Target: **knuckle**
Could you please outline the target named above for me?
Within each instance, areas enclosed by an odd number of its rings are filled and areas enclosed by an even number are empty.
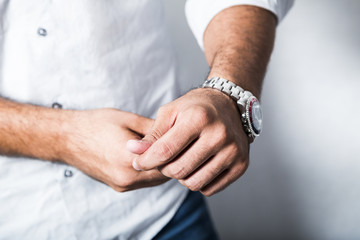
[[[224,151],[224,157],[220,163],[220,166],[224,169],[229,169],[234,166],[235,167],[239,167],[248,163],[248,159],[246,155],[241,151],[241,147],[237,144],[234,142],[227,145],[225,150]]]
[[[224,124],[218,124],[216,130],[217,137],[218,143],[219,144],[224,145],[228,140],[228,136],[229,138],[227,128]]]
[[[229,140],[229,135],[227,129],[225,125],[221,123],[217,124],[212,127],[212,135],[211,133],[212,138],[210,139],[209,144],[212,147],[221,147],[221,148],[228,144]]]
[[[239,144],[238,144],[234,142],[232,143],[230,143],[228,147],[229,148],[229,152],[237,155],[240,154],[242,154]],[[243,158],[242,156],[241,159]]]
[[[123,188],[116,186],[112,186],[113,189],[118,192],[122,193],[130,190],[128,189]]]
[[[220,122],[217,126],[216,125],[217,129],[216,131],[222,136],[227,136],[228,134],[228,128],[224,123]]]
[[[114,183],[117,189],[117,191],[123,192],[126,191],[131,190],[131,188],[134,183],[131,179],[131,178],[124,176],[119,176],[114,179]]]
[[[161,106],[158,110],[158,115],[165,114],[167,113],[167,105],[165,105]]]
[[[217,184],[210,187],[206,187],[200,191],[203,195],[209,197],[214,195],[220,192],[226,188],[230,183],[224,183],[226,184],[222,183],[224,184]]]
[[[209,176],[213,176],[215,177],[217,176],[223,171],[227,168],[228,163],[226,161],[221,163],[218,166],[209,168],[208,170],[208,174]]]
[[[166,162],[172,157],[174,153],[173,148],[168,142],[162,142],[159,147],[157,151],[157,154],[161,157],[161,161]]]
[[[249,155],[245,153],[241,152],[242,151],[238,149],[238,150],[237,154],[234,150],[235,157],[236,159],[235,163],[236,162],[240,167],[247,168],[249,164]]]
[[[200,192],[204,195],[204,196],[209,197],[215,194],[213,191],[205,190]]]
[[[170,118],[171,115],[172,117],[173,110],[169,104],[167,104],[162,106],[158,109],[156,118],[161,118],[163,117]]]
[[[239,177],[245,173],[249,166],[249,161],[244,161],[240,164],[239,169],[240,176]]]
[[[189,120],[194,123],[201,124],[199,125],[204,125],[210,122],[210,116],[209,111],[205,108],[201,106],[194,106],[189,110],[190,112],[189,116]]]
[[[113,185],[109,184],[109,186],[113,189],[118,192],[122,192],[122,189],[115,185]]]
[[[201,188],[196,184],[192,185],[188,187],[191,191],[199,191]]]
[[[234,182],[238,179],[243,175],[245,171],[244,172],[243,168],[237,168],[236,170],[230,173],[229,174],[229,179],[232,181],[230,182]]]
[[[184,185],[189,189],[192,191],[199,191],[201,188],[201,183],[200,185],[199,181],[194,180],[193,178],[191,178],[187,179],[185,182],[184,180]]]
[[[229,179],[231,179],[231,182],[235,181],[241,177],[246,171],[249,165],[249,161],[243,161],[236,163],[233,167],[229,173]]]
[[[186,177],[187,173],[186,169],[182,166],[175,166],[173,167],[169,167],[168,171],[170,176],[171,177],[177,179],[184,179],[182,178]]]
[[[235,160],[230,158],[226,159],[224,162],[223,160],[222,166],[221,166],[224,171],[229,171],[230,168],[235,164],[236,164],[236,158]]]
[[[117,184],[114,180],[112,183],[108,184],[111,188],[118,192],[125,192],[130,190],[130,189]]]
[[[157,141],[162,135],[160,130],[156,128],[153,128],[149,134],[150,137],[155,141]]]

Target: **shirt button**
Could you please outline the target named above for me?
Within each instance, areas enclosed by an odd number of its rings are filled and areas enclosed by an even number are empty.
[[[39,35],[45,37],[47,34],[47,30],[43,28],[38,28],[37,32],[38,34]]]
[[[57,109],[62,109],[62,105],[56,102],[52,104],[52,108]]]
[[[73,172],[71,170],[67,169],[64,171],[64,176],[68,178],[73,176]]]

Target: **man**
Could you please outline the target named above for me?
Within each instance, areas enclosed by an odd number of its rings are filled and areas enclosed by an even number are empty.
[[[180,80],[176,79],[174,57],[167,34],[160,2],[152,0],[132,1],[100,1],[96,0],[62,1],[3,1],[1,3],[1,54],[0,145],[0,179],[0,238],[5,239],[152,239],[167,239],[177,237],[181,239],[216,239],[202,200],[197,193],[189,193],[187,188],[209,196],[223,189],[241,176],[248,166],[249,143],[259,132],[252,134],[250,126],[244,127],[236,102],[224,92],[209,88],[226,79],[237,85],[242,97],[260,96],[261,84],[272,49],[277,19],[281,19],[292,3],[285,1],[187,1],[188,19],[211,67],[209,78],[217,78],[175,100]],[[159,108],[155,121],[147,117],[154,117]]]

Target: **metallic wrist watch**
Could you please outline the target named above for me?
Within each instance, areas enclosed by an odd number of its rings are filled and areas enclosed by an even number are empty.
[[[204,88],[211,88],[216,89],[226,94],[236,101],[241,114],[241,118],[245,132],[252,141],[259,136],[262,130],[262,113],[260,104],[258,100],[251,92],[247,91],[236,85],[232,82],[226,79],[218,77],[214,77],[205,81],[202,86]]]

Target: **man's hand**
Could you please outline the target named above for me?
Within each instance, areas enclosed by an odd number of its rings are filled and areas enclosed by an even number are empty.
[[[134,161],[134,168],[145,170],[157,168],[165,175],[177,179],[183,184],[192,190],[199,190],[205,195],[209,196],[221,190],[241,176],[248,166],[249,148],[248,139],[244,132],[238,111],[234,102],[226,95],[213,89],[196,89],[182,97],[160,109],[152,132],[146,136],[142,143],[138,143],[138,149],[144,149],[152,144],[148,150]],[[224,9],[213,18],[207,27],[203,37],[205,54],[211,69],[208,78],[215,77],[222,77],[231,81],[259,97],[263,78],[273,45],[276,25],[276,18],[274,14],[262,8],[252,6],[240,5]]]
[[[63,151],[62,160],[69,164],[74,166],[90,176],[105,183],[120,192],[157,185],[165,182],[169,179],[161,174],[157,169],[145,172],[136,171],[132,166],[133,159],[136,155],[129,152],[126,148],[126,144],[129,139],[141,139],[151,128],[153,124],[153,120],[134,114],[113,109],[101,109],[103,110],[81,111],[73,111],[71,119],[68,123],[67,142],[66,146],[67,150]],[[141,153],[147,149],[136,149]]]
[[[191,91],[182,97],[160,108],[152,130],[138,144],[138,149],[145,149],[149,146],[151,147],[134,160],[134,168],[145,171],[159,169],[165,176],[176,179],[191,190],[196,191],[201,191],[204,195],[209,196],[223,189],[241,176],[245,171],[248,165],[249,143],[242,126],[239,112],[234,101],[224,94],[213,89],[197,89]],[[139,154],[134,147],[133,152]]]
[[[150,145],[152,146],[134,160],[134,169],[148,170],[157,168],[166,176],[178,179],[182,184],[195,191],[199,190],[205,195],[209,196],[223,189],[242,175],[248,166],[249,150],[249,142],[245,134],[237,107],[234,101],[224,94],[213,89],[196,89],[160,109],[152,131],[138,145],[138,149],[145,149]],[[259,97],[262,83],[268,61],[272,50],[276,25],[276,17],[269,11],[257,7],[240,5],[225,9],[215,16],[208,25],[204,34],[204,48],[206,57],[211,68],[208,78],[215,77],[222,77],[231,81]]]
[[[145,172],[140,172],[133,169],[132,164],[133,159],[136,155],[128,152],[126,144],[129,139],[141,139],[152,127],[154,120],[142,117],[138,115],[113,109],[105,109],[82,111],[55,109],[19,103],[0,98],[0,154],[11,156],[23,156],[51,161],[60,161],[72,165],[92,177],[103,182],[118,191],[125,191],[157,185],[165,182],[169,179],[156,170]],[[142,153],[147,148],[137,148],[137,153]]]

